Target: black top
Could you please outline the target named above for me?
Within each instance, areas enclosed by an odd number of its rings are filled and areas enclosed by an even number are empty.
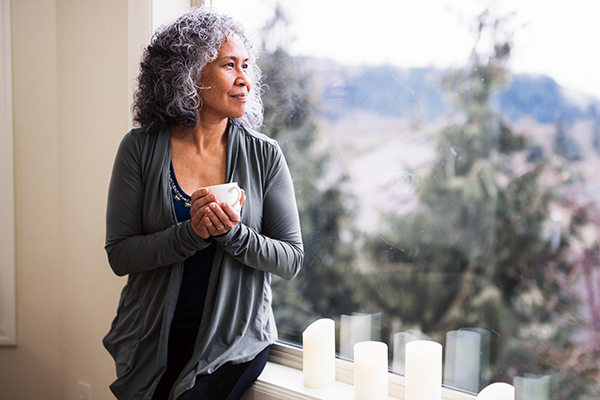
[[[212,242],[209,247],[197,252],[189,258],[185,260],[183,277],[173,321],[171,326],[177,329],[192,330],[197,331],[201,319],[216,247],[215,242]],[[191,196],[187,195],[178,185],[173,169],[172,164],[170,169],[172,183],[173,203],[178,222],[182,222],[191,218],[189,204],[191,200]]]

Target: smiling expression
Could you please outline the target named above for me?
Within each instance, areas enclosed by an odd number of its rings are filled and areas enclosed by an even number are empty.
[[[203,71],[200,85],[202,89],[200,94],[203,104],[199,111],[201,120],[208,121],[218,121],[229,118],[239,118],[244,115],[248,94],[251,88],[249,62],[248,54],[239,36],[233,35],[222,43],[217,60],[207,64]]]

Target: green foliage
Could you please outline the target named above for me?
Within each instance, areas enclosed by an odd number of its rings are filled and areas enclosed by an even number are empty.
[[[572,161],[577,161],[583,159],[582,152],[576,141],[567,133],[565,123],[562,119],[557,121],[556,126],[556,131],[554,139],[554,152],[560,155],[566,159]]]
[[[491,381],[512,382],[513,377],[529,374],[552,375],[554,399],[592,399],[598,396],[600,345],[585,352],[575,338],[581,334],[582,318],[578,311],[579,303],[569,287],[578,267],[571,248],[573,241],[582,241],[580,232],[591,218],[585,207],[573,212],[568,231],[555,243],[549,233],[550,209],[563,201],[561,192],[547,182],[548,171],[558,167],[544,158],[540,147],[530,147],[492,107],[494,93],[510,80],[506,66],[511,50],[510,34],[502,30],[505,21],[484,13],[479,18],[478,39],[487,30],[498,40],[486,54],[474,50],[469,67],[449,74],[443,83],[455,107],[452,120],[438,133],[437,158],[418,189],[419,205],[417,211],[401,216],[386,216],[387,225],[372,237],[358,236],[352,223],[357,200],[348,194],[348,177],[328,176],[329,155],[317,147],[320,115],[310,76],[280,47],[262,54],[260,60],[264,75],[265,133],[279,142],[286,156],[296,188],[306,255],[303,271],[291,283],[273,278],[274,310],[282,339],[301,342],[301,332],[316,319],[326,317],[339,320],[340,314],[381,313],[381,338],[390,345],[394,332],[417,329],[443,344],[447,331],[470,327],[482,328],[491,332],[489,367],[485,377]],[[287,20],[279,7],[273,20],[267,24],[268,30]]]
[[[546,229],[552,202],[557,200],[558,193],[543,181],[543,172],[548,167],[541,158],[526,164],[519,156],[527,150],[524,138],[514,133],[501,116],[493,111],[490,103],[493,93],[507,81],[506,62],[510,53],[510,41],[505,39],[487,56],[474,51],[469,68],[449,74],[445,82],[447,90],[456,100],[455,121],[441,131],[438,138],[438,158],[419,190],[419,209],[413,214],[392,219],[382,237],[372,239],[367,246],[373,258],[389,272],[380,275],[379,286],[386,292],[396,291],[396,302],[380,303],[386,313],[400,319],[403,326],[414,327],[443,342],[445,332],[465,327],[484,328],[492,332],[490,363],[490,379],[512,382],[513,377],[531,373],[541,375],[553,374],[564,395],[561,399],[573,399],[589,390],[585,385],[573,384],[573,372],[556,360],[566,361],[574,346],[572,329],[577,303],[572,295],[561,289],[561,281],[576,267],[568,258],[568,238],[564,236],[559,248],[552,248]],[[484,13],[480,17],[479,32],[489,28],[497,38],[503,22]]]
[[[264,133],[277,140],[285,154],[294,182],[297,198],[305,249],[304,268],[295,280],[289,282],[274,278],[273,284],[274,300],[274,309],[281,339],[301,342],[301,333],[314,320],[324,317],[338,318],[341,312],[349,313],[358,309],[363,298],[352,293],[358,293],[352,265],[357,253],[350,242],[354,234],[351,216],[353,206],[351,197],[344,193],[345,177],[327,179],[325,172],[329,156],[315,149],[318,116],[315,105],[316,96],[310,83],[310,76],[297,67],[293,58],[282,48],[277,48],[273,53],[263,52],[259,60],[264,77],[264,89],[263,100],[265,111]],[[277,8],[274,19],[266,24],[267,30],[286,21],[282,8]]]

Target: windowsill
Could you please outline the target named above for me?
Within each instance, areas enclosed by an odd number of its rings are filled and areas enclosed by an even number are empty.
[[[332,387],[325,389],[310,389],[303,386],[303,371],[272,362],[268,362],[265,369],[251,389],[253,396],[247,397],[249,393],[242,400],[267,400],[282,399],[305,400],[345,400],[354,398],[353,386],[337,381]]]
[[[271,347],[269,360],[263,372],[253,386],[247,391],[242,400],[277,400],[281,399],[292,400],[354,400],[353,379],[353,366],[351,362],[339,359],[336,360],[336,381],[333,387],[325,389],[312,389],[304,387],[302,367],[302,349],[279,343]],[[397,374],[389,373],[389,400],[404,399],[404,377]],[[442,388],[442,400],[474,400],[475,396],[452,389]]]

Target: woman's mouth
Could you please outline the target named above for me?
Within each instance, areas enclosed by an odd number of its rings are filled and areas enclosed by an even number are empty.
[[[240,93],[242,94],[233,95],[232,97],[236,98],[238,100],[243,101],[247,101],[248,95],[244,93]]]

